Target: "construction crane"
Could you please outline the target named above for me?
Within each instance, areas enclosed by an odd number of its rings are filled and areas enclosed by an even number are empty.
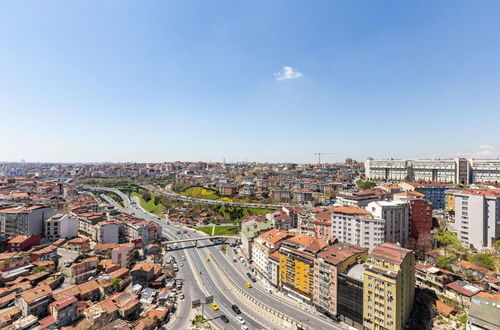
[[[318,156],[318,164],[321,164],[321,155],[337,154],[341,154],[340,153],[336,153],[324,152],[318,152],[313,154]]]

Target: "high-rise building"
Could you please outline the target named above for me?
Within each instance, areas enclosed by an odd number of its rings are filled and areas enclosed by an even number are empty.
[[[415,260],[413,252],[410,250],[402,248],[396,244],[386,242],[374,248],[368,257],[365,267],[363,283],[364,298],[363,305],[363,324],[366,329],[403,329],[410,315],[413,304],[415,289]]]
[[[500,189],[486,189],[484,190],[465,190],[455,193],[455,220],[454,227],[458,234],[458,238],[463,245],[471,246],[477,249],[492,248],[494,241],[500,238]]]
[[[409,239],[409,216],[410,210],[408,202],[398,201],[378,201],[369,203],[366,209],[373,214],[377,218],[385,219],[385,225],[384,229],[385,233],[384,240],[385,242],[398,243],[405,247]]]

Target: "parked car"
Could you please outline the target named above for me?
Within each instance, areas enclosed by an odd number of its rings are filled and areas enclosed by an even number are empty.
[[[220,318],[224,323],[229,323],[229,319],[224,315],[221,315]]]
[[[238,317],[236,318],[239,323],[243,325],[247,322],[240,316],[236,316]]]

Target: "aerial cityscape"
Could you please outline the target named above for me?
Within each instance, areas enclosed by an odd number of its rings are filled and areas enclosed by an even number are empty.
[[[0,328],[11,330],[37,329],[92,330],[218,329],[363,330],[435,329],[500,330],[500,41],[500,3],[496,1],[255,1],[92,1],[0,1],[0,207]]]

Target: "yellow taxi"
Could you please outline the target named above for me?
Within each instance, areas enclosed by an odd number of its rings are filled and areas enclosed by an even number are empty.
[[[253,287],[251,283],[247,282],[245,285],[249,288],[252,288]]]
[[[217,304],[215,303],[211,303],[210,305],[213,310],[219,310],[219,308]]]
[[[210,257],[206,257],[205,260],[207,261],[211,261]]]

